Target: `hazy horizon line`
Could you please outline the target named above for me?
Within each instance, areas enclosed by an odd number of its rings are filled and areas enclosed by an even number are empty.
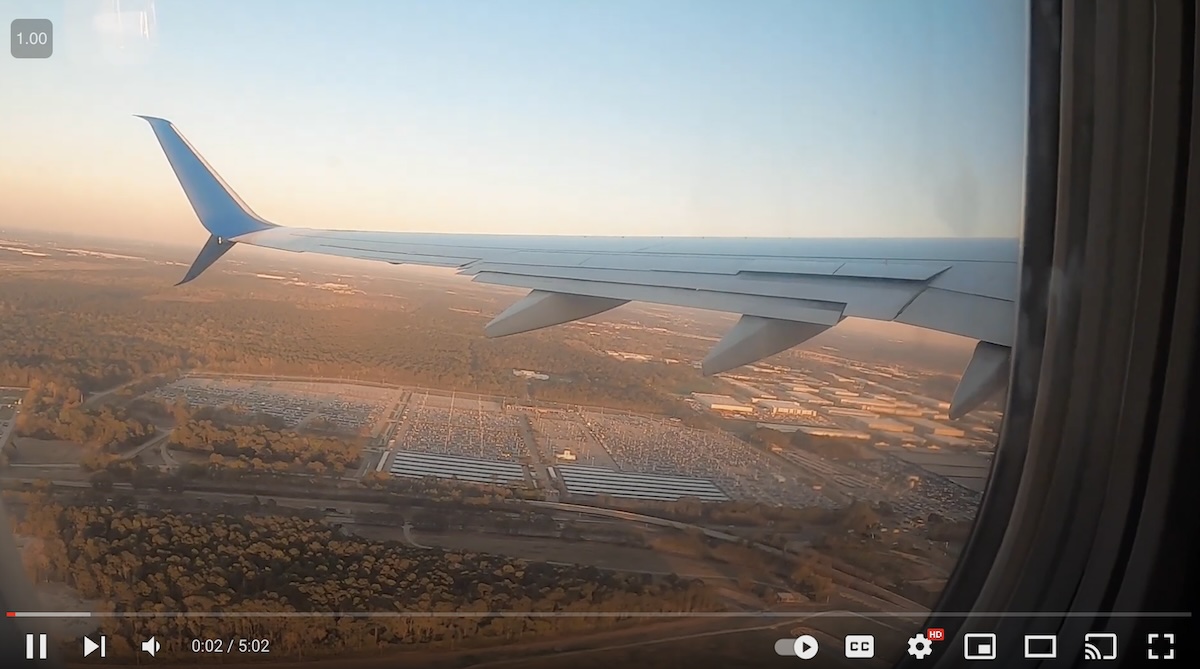
[[[1008,236],[986,235],[916,235],[894,236],[864,235],[808,235],[786,236],[722,235],[694,235],[682,234],[674,235],[652,234],[643,235],[617,234],[540,233],[522,232],[501,233],[497,232],[462,232],[439,230],[398,230],[359,228],[313,228],[275,224],[282,228],[297,230],[326,230],[336,232],[348,232],[425,235],[453,235],[467,237],[602,238],[625,239],[716,239],[760,240],[764,241],[802,239],[825,240],[856,240],[861,241],[884,240],[954,240],[1005,241],[1018,239],[1019,235]],[[193,243],[176,239],[165,240],[113,233],[60,230],[52,232],[19,225],[0,226],[0,234],[16,233],[42,236],[42,241],[53,241],[55,237],[68,237],[112,241],[130,241],[156,245],[177,246],[195,250]],[[195,228],[198,237],[204,236],[208,231],[197,221]]]

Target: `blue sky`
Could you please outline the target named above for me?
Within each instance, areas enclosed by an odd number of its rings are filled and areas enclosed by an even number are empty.
[[[1017,231],[1022,209],[1027,30],[1025,3],[1008,0],[615,0],[379,2],[285,0],[123,1],[120,26],[111,0],[20,0],[3,3],[0,18],[49,17],[55,22],[56,55],[46,61],[0,59],[0,87],[9,92],[0,111],[0,182],[11,195],[0,200],[0,225],[172,239],[204,237],[148,127],[134,113],[169,117],[258,214],[287,225],[412,231],[771,236],[1012,236]],[[138,10],[152,6],[150,40],[139,36]]]

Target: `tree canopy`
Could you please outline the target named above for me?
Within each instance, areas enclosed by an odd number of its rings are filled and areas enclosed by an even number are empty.
[[[171,638],[236,634],[266,637],[279,644],[277,656],[299,657],[350,650],[430,644],[484,643],[525,639],[616,623],[620,618],[464,617],[337,618],[338,612],[554,612],[647,612],[716,610],[713,594],[698,581],[530,561],[480,553],[410,547],[394,541],[374,541],[348,535],[312,519],[271,514],[248,508],[233,512],[200,513],[122,508],[111,505],[64,505],[44,500],[31,505],[18,531],[37,539],[36,549],[26,552],[27,566],[38,580],[66,581],[87,599],[109,602],[116,611],[313,611],[331,613],[336,621],[295,618],[214,618],[178,617],[105,619],[106,632],[128,646],[149,633]]]

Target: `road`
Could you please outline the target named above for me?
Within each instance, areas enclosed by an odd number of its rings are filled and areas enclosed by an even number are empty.
[[[3,448],[7,443],[10,434],[15,429],[16,419],[16,415],[14,415],[12,419],[3,423],[0,423],[0,448]]]
[[[172,468],[179,467],[181,463],[178,461],[170,451],[169,446],[169,441],[164,438],[160,443],[160,454],[164,462],[167,466]]]
[[[143,452],[155,446],[160,446],[165,460],[167,457],[167,451],[166,444],[172,432],[170,429],[165,431],[161,428],[156,428],[156,435],[142,444],[118,456],[118,460],[127,461],[137,457]],[[167,460],[168,464],[172,464],[172,460]]]
[[[144,378],[138,378],[108,389],[96,392],[85,398],[82,407],[86,409],[94,408],[102,399],[126,387],[144,380]]]
[[[412,527],[411,523],[406,520],[402,527],[403,534],[405,541],[413,547],[421,549],[429,549],[431,547],[420,544],[412,537],[411,531]]]

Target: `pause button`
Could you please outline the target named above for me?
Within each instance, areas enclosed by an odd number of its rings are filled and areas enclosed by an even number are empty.
[[[26,660],[32,660],[36,659],[43,660],[47,660],[47,634],[26,634]]]

